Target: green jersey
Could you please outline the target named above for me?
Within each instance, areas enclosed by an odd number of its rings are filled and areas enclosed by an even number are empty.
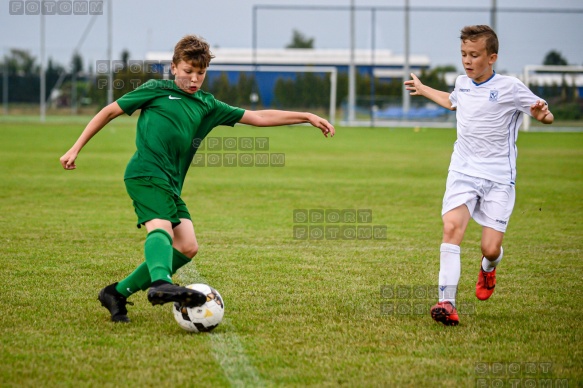
[[[200,90],[193,94],[184,93],[172,80],[149,80],[138,88],[126,94],[116,101],[125,113],[130,115],[138,109],[142,109],[137,123],[136,144],[137,150],[129,162],[125,172],[124,179],[149,176],[161,178],[169,182],[174,192],[180,196],[186,174],[199,145],[212,129],[219,125],[234,126],[242,117],[244,113],[243,109],[230,106],[214,98],[212,94]]]

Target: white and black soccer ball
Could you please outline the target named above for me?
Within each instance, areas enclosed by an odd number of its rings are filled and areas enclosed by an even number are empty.
[[[173,303],[173,313],[176,320],[180,327],[185,330],[191,332],[209,332],[218,326],[222,320],[224,315],[224,303],[222,298],[218,291],[206,284],[197,283],[185,286],[188,288],[199,291],[206,295],[207,300],[206,303],[199,307],[181,307],[179,303]]]

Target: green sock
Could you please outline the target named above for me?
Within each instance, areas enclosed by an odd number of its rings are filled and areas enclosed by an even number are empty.
[[[149,270],[147,264],[143,262],[128,276],[117,284],[116,290],[127,298],[134,293],[138,291],[148,289],[151,283],[151,279]]]
[[[173,250],[172,273],[172,274],[176,273],[178,269],[189,263],[192,260],[186,256],[179,251],[175,249]]]
[[[140,290],[147,290],[150,286],[152,281],[151,280],[150,274],[147,263],[143,262],[127,277],[119,282],[116,287],[116,290],[125,297],[127,298],[134,293]],[[176,273],[177,270],[191,261],[189,258],[177,250],[173,248],[172,269],[172,274]]]
[[[171,270],[172,272],[172,238],[164,229],[155,229],[148,234],[145,244],[145,261],[146,261],[152,283],[159,280],[172,283]]]

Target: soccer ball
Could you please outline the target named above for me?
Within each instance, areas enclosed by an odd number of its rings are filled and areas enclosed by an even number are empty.
[[[206,284],[192,284],[185,287],[199,291],[206,295],[207,299],[206,303],[199,307],[183,307],[178,303],[173,303],[173,313],[176,320],[180,327],[185,330],[191,332],[208,332],[217,327],[222,320],[224,313],[224,305],[223,300],[218,291]]]

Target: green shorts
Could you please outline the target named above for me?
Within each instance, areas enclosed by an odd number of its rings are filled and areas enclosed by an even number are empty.
[[[190,214],[183,200],[173,192],[169,183],[163,179],[155,177],[142,177],[138,178],[131,178],[125,180],[126,189],[132,201],[138,220],[137,227],[139,228],[146,222],[155,219],[161,219],[170,221],[173,228],[180,224],[182,218],[191,220]]]

